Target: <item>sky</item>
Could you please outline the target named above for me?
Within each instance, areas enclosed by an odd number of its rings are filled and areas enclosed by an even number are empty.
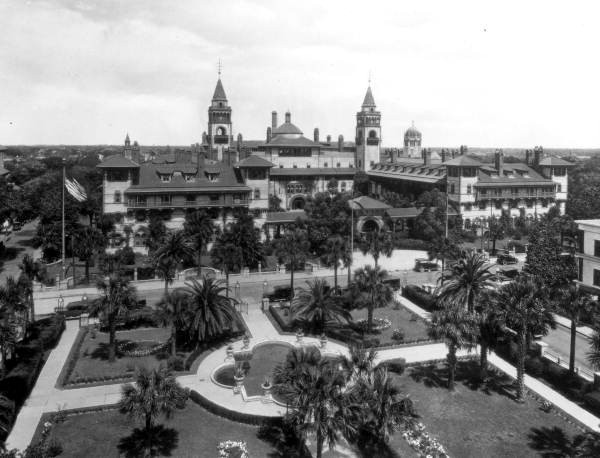
[[[183,0],[171,1],[137,0],[0,0],[0,144],[121,144],[127,132],[142,145],[188,145],[199,141],[207,127],[207,112],[217,79],[217,61],[222,60],[222,81],[233,111],[233,131],[247,139],[263,140],[274,109],[280,118],[290,109],[293,121],[310,139],[316,126],[322,135],[354,140],[355,117],[370,82],[381,117],[383,146],[401,146],[404,132],[414,122],[423,135],[423,146],[549,147],[586,148],[600,147],[599,109],[600,29],[597,24],[600,3],[592,1],[391,1]]]

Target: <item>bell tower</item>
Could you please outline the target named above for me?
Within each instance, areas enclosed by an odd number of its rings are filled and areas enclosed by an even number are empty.
[[[207,140],[209,145],[210,159],[223,160],[223,151],[232,148],[233,140],[231,114],[233,110],[229,107],[227,98],[221,80],[221,66],[219,62],[218,79],[212,99],[210,107],[208,109],[208,131]]]
[[[377,109],[371,89],[369,84],[361,109],[356,116],[356,142],[355,165],[359,170],[368,171],[372,165],[380,161],[381,137],[381,114]]]

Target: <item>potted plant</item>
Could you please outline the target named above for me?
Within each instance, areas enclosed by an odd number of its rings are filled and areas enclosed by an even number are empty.
[[[272,399],[271,394],[272,386],[269,378],[267,376],[261,386],[262,390],[263,388],[264,396],[265,400],[268,402]]]
[[[229,343],[226,349],[226,353],[227,355],[226,359],[230,359],[233,358],[234,348],[232,344],[230,343]]]
[[[250,339],[248,335],[249,334],[245,334],[243,338],[243,349],[248,349],[249,347]]]
[[[300,343],[302,343],[304,334],[303,335],[303,331],[299,328],[296,333],[297,342]]]
[[[320,337],[320,344],[323,349],[326,347],[328,339],[325,333],[322,333]]]
[[[241,392],[241,388],[243,387],[243,383],[245,376],[244,370],[241,366],[237,366],[234,373],[234,378],[235,384],[233,388],[234,394],[237,394]]]

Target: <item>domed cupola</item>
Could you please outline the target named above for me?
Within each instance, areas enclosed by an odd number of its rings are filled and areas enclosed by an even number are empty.
[[[421,132],[415,127],[414,122],[413,122],[411,126],[406,131],[404,136],[405,142],[411,140],[421,140],[422,136]]]
[[[281,136],[285,138],[297,138],[302,137],[303,133],[298,127],[291,123],[291,114],[288,110],[285,115],[285,123],[276,128],[272,132],[272,136]]]

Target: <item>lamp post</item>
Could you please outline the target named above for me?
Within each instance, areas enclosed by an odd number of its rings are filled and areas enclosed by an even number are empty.
[[[238,301],[240,298],[240,285],[239,281],[236,281],[235,288],[235,297]]]
[[[267,290],[268,284],[268,283],[265,279],[262,285],[263,287],[263,298],[266,297]]]

